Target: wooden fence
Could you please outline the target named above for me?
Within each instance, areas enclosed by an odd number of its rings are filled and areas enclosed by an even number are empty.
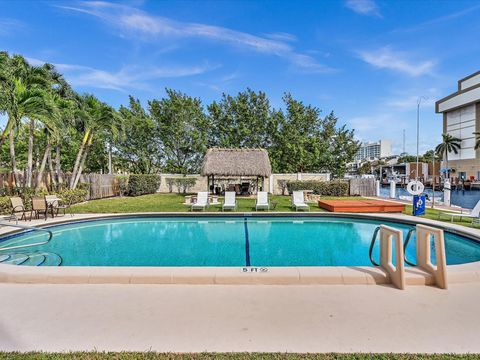
[[[353,178],[355,179],[350,179],[349,194],[352,196],[376,196],[376,187],[374,178]]]
[[[94,199],[98,199],[110,197],[118,195],[117,184],[115,178],[116,175],[110,174],[100,174],[92,173],[90,174],[82,174],[79,181],[79,184],[89,184],[89,192],[87,195],[87,200]],[[0,173],[0,189],[3,189],[9,195],[15,186],[23,187],[25,183],[25,173],[17,173],[17,184],[14,180],[13,173]],[[42,187],[50,191],[55,189],[50,173],[44,173],[42,179]],[[64,173],[62,176],[64,187],[68,187],[71,177],[71,173]],[[32,184],[36,184],[37,180],[37,174],[34,172]]]

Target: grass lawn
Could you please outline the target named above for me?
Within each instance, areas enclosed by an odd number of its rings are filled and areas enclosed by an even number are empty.
[[[135,197],[112,198],[97,200],[93,200],[86,203],[80,204],[74,206],[74,212],[79,213],[115,213],[138,212],[186,212],[190,211],[190,207],[183,204],[184,200],[184,195],[174,194],[154,194]],[[292,211],[291,204],[291,196],[270,196],[270,202],[278,202],[274,211],[284,211],[282,212]],[[238,207],[237,211],[242,212],[248,212],[255,211],[255,198],[237,198]],[[216,211],[221,212],[221,204],[209,206],[209,211]],[[311,203],[310,206],[311,211],[324,211],[317,206],[319,205]],[[343,197],[340,199],[359,199],[359,197]],[[335,197],[323,197],[323,199],[335,199]]]
[[[408,359],[417,360],[426,359],[430,360],[465,359],[480,359],[480,355],[471,354],[467,355],[439,354],[430,355],[420,354],[338,354],[334,353],[328,354],[296,354],[274,353],[211,353],[189,354],[159,353],[148,352],[144,353],[110,353],[79,352],[75,353],[27,353],[23,354],[15,353],[0,353],[0,360],[65,360],[69,359],[76,360],[131,360],[135,359],[150,360],[206,360],[221,359],[244,360],[248,359],[257,360],[320,360],[365,360],[370,359],[374,360],[393,359],[404,360]]]
[[[145,212],[190,212],[190,207],[183,204],[185,195],[175,194],[152,194],[135,197],[120,197],[97,200],[93,200],[85,203],[74,205],[73,210],[76,213],[122,213]],[[292,211],[290,196],[270,196],[270,201],[277,203],[274,211],[286,212]],[[238,204],[237,212],[250,212],[255,211],[255,198],[241,198],[237,198]],[[438,220],[439,210],[427,208],[425,218]],[[474,227],[469,219],[465,218],[460,221],[457,217],[453,223],[469,227]],[[310,211],[322,212],[326,210],[319,208],[317,204],[310,203]],[[221,204],[210,206],[208,211],[221,212]],[[360,197],[322,197],[322,199],[360,199]],[[410,215],[412,214],[412,206],[407,204],[404,213]],[[439,220],[450,223],[450,219],[444,216]]]
[[[466,218],[462,218],[461,222],[457,216],[452,223],[450,220],[450,217],[445,216],[441,216],[440,220],[438,217],[439,213],[440,213],[444,212],[436,209],[426,208],[426,214],[419,217],[451,223],[464,226],[475,228],[480,228],[479,225],[472,225],[472,223],[471,219]],[[406,207],[404,213],[410,215],[412,214],[412,205],[406,205]]]

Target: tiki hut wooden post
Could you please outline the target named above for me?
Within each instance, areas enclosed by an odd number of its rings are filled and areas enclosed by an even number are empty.
[[[203,161],[201,172],[201,176],[207,176],[208,190],[210,190],[210,177],[212,180],[213,191],[215,191],[215,185],[214,181],[215,177],[229,177],[233,178],[250,177],[256,177],[257,181],[257,192],[258,190],[258,178],[262,178],[262,188],[264,185],[265,178],[271,176],[271,166],[268,154],[265,149],[248,149],[250,148],[237,149],[213,148],[208,150]]]

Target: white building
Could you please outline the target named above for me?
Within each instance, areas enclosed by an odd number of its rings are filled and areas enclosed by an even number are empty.
[[[480,150],[475,150],[475,137],[474,132],[480,131],[480,70],[458,81],[458,88],[456,92],[436,102],[436,112],[443,114],[443,132],[461,139],[461,148],[456,155],[454,152],[448,154],[448,166],[455,170],[454,176],[468,178],[472,176],[476,178],[480,178]]]
[[[391,142],[383,139],[376,142],[370,142],[362,143],[360,148],[355,157],[355,162],[360,162],[368,160],[374,160],[382,158],[391,156],[392,154],[391,146]]]

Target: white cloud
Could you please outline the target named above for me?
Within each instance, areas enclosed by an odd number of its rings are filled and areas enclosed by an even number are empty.
[[[148,67],[126,66],[115,72],[111,72],[86,66],[74,64],[52,63],[56,68],[65,75],[65,76],[73,86],[80,86],[94,88],[112,89],[125,92],[132,88],[137,89],[149,89],[149,81],[161,78],[171,78],[198,75],[217,68],[217,66],[207,64],[194,66],[164,66]],[[43,65],[45,61],[33,58],[27,58],[30,64],[35,65]]]
[[[358,54],[361,59],[367,63],[377,68],[393,70],[399,72],[415,77],[424,75],[431,74],[435,65],[435,61],[431,60],[414,61],[410,59],[411,55],[405,52],[395,51],[388,46],[379,49],[366,51],[360,51]]]
[[[24,23],[15,19],[5,18],[1,18],[0,21],[0,36],[8,35],[20,29],[25,27]]]
[[[155,40],[161,37],[166,38],[199,38],[223,43],[234,47],[243,48],[260,53],[277,56],[285,59],[302,70],[314,73],[324,73],[333,71],[334,69],[319,63],[311,56],[297,52],[289,43],[296,39],[293,35],[284,33],[274,33],[263,37],[223,27],[205,24],[181,22],[164,17],[150,15],[143,11],[123,5],[100,1],[81,2],[76,6],[57,6],[64,9],[88,14],[100,18],[111,26],[119,29],[123,36],[135,36],[150,40]]]
[[[348,0],[345,2],[345,6],[355,12],[362,15],[374,16],[381,17],[378,7],[374,0]]]

